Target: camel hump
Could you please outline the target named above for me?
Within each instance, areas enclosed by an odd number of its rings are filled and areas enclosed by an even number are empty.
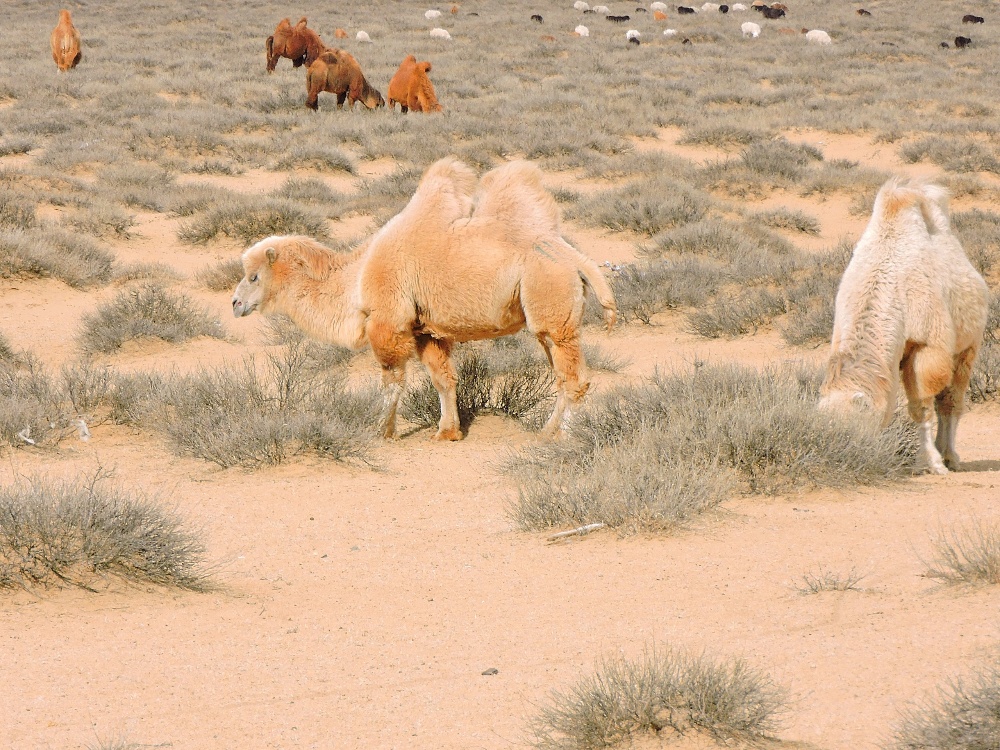
[[[307,24],[307,17],[304,16],[300,18],[301,19],[297,22],[296,26],[301,27],[305,27]]]
[[[559,234],[559,213],[555,200],[542,184],[542,172],[535,164],[525,161],[515,161],[492,170],[482,177],[475,213],[476,217],[496,221],[506,226],[508,231],[520,237],[554,236]]]
[[[60,12],[60,21],[64,21],[69,22],[71,21],[71,15],[70,11],[66,9],[62,9]]]
[[[338,63],[339,50],[328,49],[319,55],[317,59],[321,60],[330,65],[334,65]]]
[[[884,184],[877,195],[873,209],[873,220],[885,225],[921,223],[928,234],[950,233],[950,225],[948,203],[949,195],[946,189],[938,185],[919,181],[911,181],[898,177],[893,177]]]
[[[430,166],[422,178],[408,206],[414,206],[421,214],[426,215],[433,209],[435,217],[447,224],[468,216],[471,212],[476,184],[476,176],[473,170],[455,157],[449,156],[439,160]]]

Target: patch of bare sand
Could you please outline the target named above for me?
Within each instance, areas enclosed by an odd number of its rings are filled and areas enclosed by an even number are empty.
[[[653,151],[666,153],[693,161],[701,165],[714,161],[725,160],[731,156],[731,152],[724,149],[702,144],[689,144],[679,143],[685,132],[682,128],[665,127],[657,129],[657,136],[653,138],[633,138],[632,141],[636,151],[645,152]],[[738,151],[741,147],[733,149]]]
[[[812,235],[796,231],[776,230],[799,248],[809,251],[819,251],[835,246],[843,239],[852,244],[859,238],[868,222],[868,216],[861,217],[851,214],[850,207],[852,201],[851,197],[839,194],[813,197],[804,197],[782,191],[778,191],[761,201],[745,205],[746,210],[753,212],[773,210],[782,208],[794,211],[799,211],[816,219],[819,224],[819,234]]]

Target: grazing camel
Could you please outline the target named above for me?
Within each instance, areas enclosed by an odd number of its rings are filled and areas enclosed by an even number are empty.
[[[854,406],[873,412],[887,425],[895,409],[898,383],[902,379],[911,418],[921,426],[920,460],[932,473],[943,474],[959,467],[955,438],[973,365],[983,337],[987,318],[988,294],[984,280],[972,266],[950,228],[947,192],[938,186],[892,178],[879,190],[870,221],[856,246],[837,293],[831,351],[819,406],[832,409]],[[936,407],[938,419],[937,441],[932,440],[932,418]]]
[[[64,72],[77,66],[82,59],[81,46],[81,38],[71,19],[71,12],[63,8],[60,12],[60,18],[50,37],[52,56],[59,70]]]
[[[435,162],[425,173],[408,205],[351,254],[336,253],[305,237],[269,237],[242,253],[245,275],[233,294],[233,314],[239,318],[255,311],[286,314],[310,336],[356,349],[369,344],[381,367],[386,399],[381,429],[387,439],[395,434],[396,411],[405,380],[406,363],[415,355],[423,362],[440,397],[441,418],[435,439],[461,440],[456,394],[457,374],[450,355],[455,343],[506,336],[527,327],[542,344],[556,376],[558,399],[543,432],[551,436],[560,430],[568,409],[578,404],[589,388],[580,341],[580,329],[587,287],[594,291],[610,328],[617,315],[612,292],[597,265],[561,238],[557,205],[542,185],[540,169],[527,162],[513,162],[486,173],[478,183],[472,170],[452,156]]]
[[[288,18],[282,19],[277,26],[273,34],[266,39],[267,73],[272,74],[280,57],[291,59],[294,67],[307,66],[311,65],[326,48],[318,34],[307,26],[307,18],[303,16],[293,28]]]
[[[314,110],[318,110],[318,97],[320,92],[329,92],[337,95],[337,108],[341,110],[346,99],[351,110],[358,100],[369,110],[384,106],[385,102],[380,92],[370,85],[364,76],[356,59],[345,51],[331,48],[323,52],[309,67],[306,78],[307,92],[306,106]]]

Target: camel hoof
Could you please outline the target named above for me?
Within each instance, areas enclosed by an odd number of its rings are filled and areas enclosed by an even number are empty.
[[[438,430],[432,439],[442,441],[458,441],[462,439],[462,434],[460,430],[456,428],[444,430]]]

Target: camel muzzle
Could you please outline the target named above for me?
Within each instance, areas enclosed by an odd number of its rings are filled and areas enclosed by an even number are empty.
[[[246,316],[253,312],[256,308],[256,304],[247,304],[236,298],[234,298],[232,304],[234,317],[238,318]]]

